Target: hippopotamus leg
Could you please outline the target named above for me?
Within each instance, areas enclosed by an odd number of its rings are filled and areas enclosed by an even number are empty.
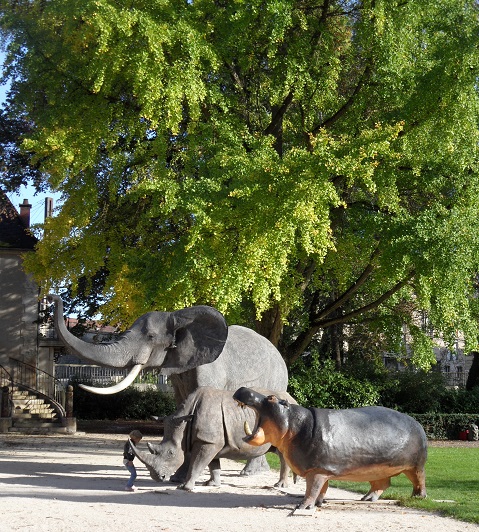
[[[328,486],[328,478],[325,474],[310,472],[305,475],[306,483],[306,491],[304,499],[297,507],[297,509],[312,509],[316,505],[321,506],[325,494]]]
[[[413,489],[412,496],[423,498],[427,497],[426,491],[425,480],[425,471],[423,466],[422,468],[409,470],[405,470],[404,473],[409,480],[410,480],[413,485]]]
[[[326,493],[329,486],[329,481],[327,480],[324,484],[320,491],[320,493],[316,501],[316,505],[317,507],[321,507],[324,501],[325,502],[326,502],[324,498]]]
[[[210,462],[209,466],[210,474],[210,479],[203,485],[210,486],[221,486],[221,472],[220,459],[216,458]]]
[[[389,488],[390,484],[390,477],[387,478],[373,481],[370,482],[370,489],[366,495],[361,498],[362,501],[367,501],[376,502],[384,491]]]

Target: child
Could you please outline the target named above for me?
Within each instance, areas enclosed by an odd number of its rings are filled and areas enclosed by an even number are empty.
[[[136,491],[137,488],[133,485],[137,475],[136,469],[133,462],[135,455],[131,446],[132,441],[135,446],[141,441],[142,437],[141,431],[135,430],[129,433],[129,438],[124,446],[123,458],[124,458],[123,462],[125,466],[130,473],[130,478],[124,490],[131,492]]]

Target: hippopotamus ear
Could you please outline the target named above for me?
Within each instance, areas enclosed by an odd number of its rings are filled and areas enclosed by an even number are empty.
[[[278,404],[286,408],[289,408],[290,404],[286,399],[283,399],[278,396],[278,395],[272,394],[274,395],[269,395],[267,398],[267,400]]]

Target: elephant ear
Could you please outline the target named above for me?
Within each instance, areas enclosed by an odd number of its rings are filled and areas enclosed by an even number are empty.
[[[167,324],[167,333],[172,336],[173,340],[167,352],[162,368],[162,373],[166,374],[179,373],[192,369],[200,365],[211,363],[220,355],[224,347],[228,333],[228,327],[222,314],[214,308],[207,306],[195,306],[170,313]]]

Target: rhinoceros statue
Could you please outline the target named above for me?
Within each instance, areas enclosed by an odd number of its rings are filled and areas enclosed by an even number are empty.
[[[191,393],[174,414],[164,419],[164,437],[161,443],[155,445],[148,443],[150,453],[145,453],[134,448],[135,455],[146,465],[152,478],[157,481],[167,480],[186,462],[188,467],[185,479],[178,487],[189,491],[193,490],[196,481],[207,466],[209,466],[210,478],[205,484],[218,487],[221,483],[220,458],[241,459],[247,460],[263,455],[268,451],[277,452],[269,443],[254,447],[244,441],[244,422],[254,423],[255,416],[252,411],[238,408],[238,404],[233,399],[233,392],[209,387],[200,387]],[[286,486],[290,469],[278,452],[281,464],[280,480],[274,485],[280,487]],[[278,396],[295,403],[294,399],[286,392],[276,392]]]

